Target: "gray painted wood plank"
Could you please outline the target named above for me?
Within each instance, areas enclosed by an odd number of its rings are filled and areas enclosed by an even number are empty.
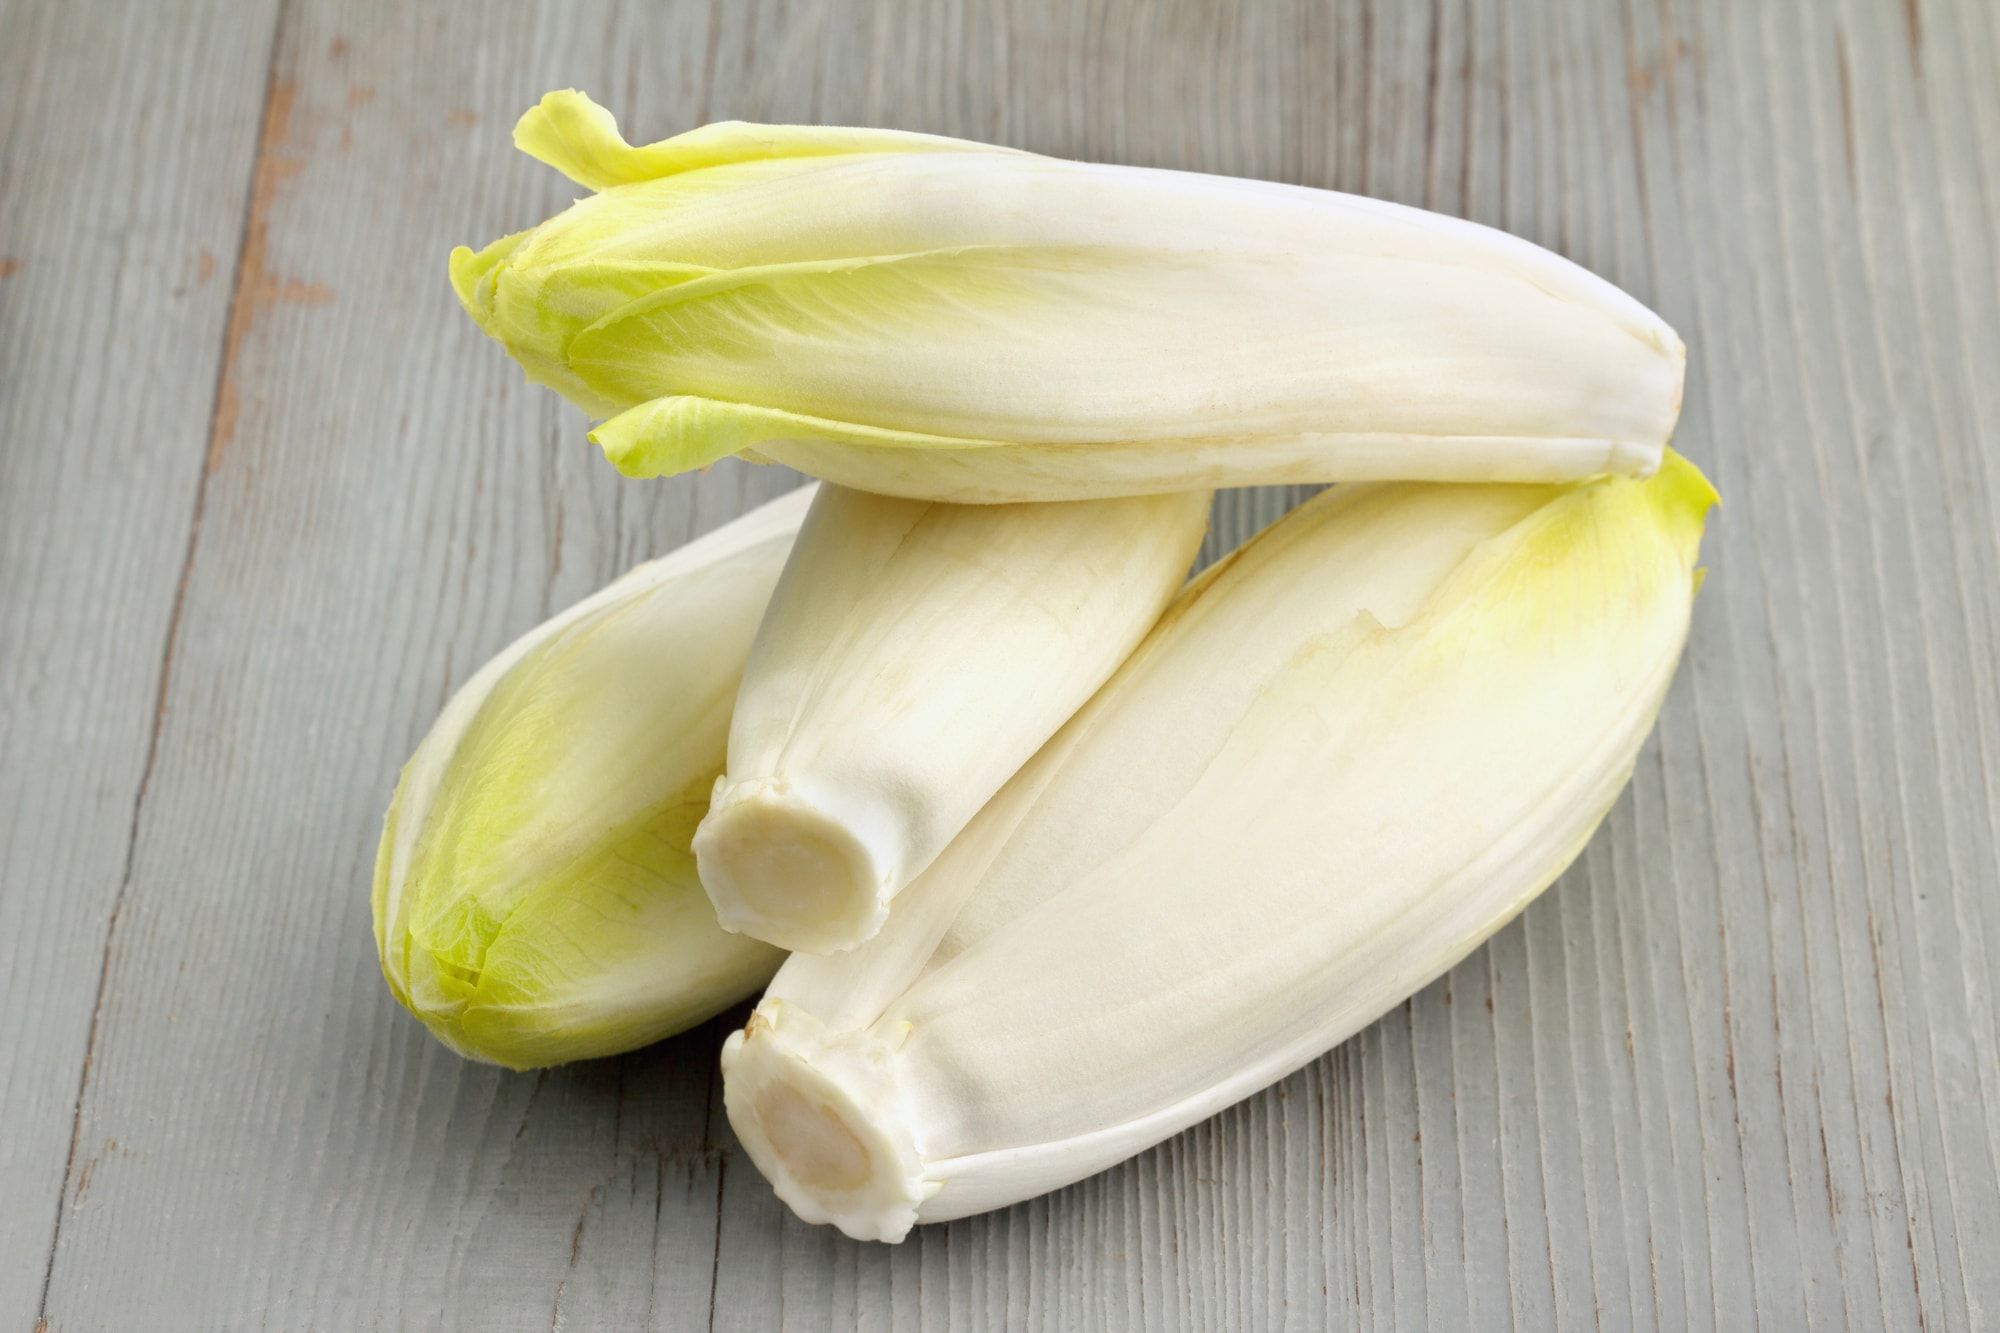
[[[721,468],[692,488],[619,488],[562,414],[465,323],[442,277],[445,250],[560,206],[568,184],[505,149],[511,119],[546,87],[623,78],[630,50],[678,51],[700,71],[702,12],[634,30],[603,7],[592,27],[558,7],[492,6],[484,12],[287,6],[279,38],[255,214],[267,288],[299,299],[272,300],[232,350],[237,426],[214,460],[206,522],[194,553],[154,787],[140,813],[131,891],[118,927],[82,1141],[121,1146],[72,1201],[47,1305],[55,1329],[154,1327],[168,1293],[175,1327],[626,1326],[656,1306],[666,1327],[710,1295],[717,1152],[704,1146],[712,1054],[688,1042],[624,1062],[520,1080],[460,1064],[410,1027],[381,990],[361,895],[388,784],[449,687],[520,629],[652,550],[674,546],[796,480]]]
[[[275,69],[284,114],[265,123],[258,273],[272,299],[229,359],[236,422],[214,462],[106,983],[78,1142],[118,1144],[70,1194],[48,1301],[54,1329],[157,1325],[162,1292],[185,1327],[1633,1327],[1982,1327],[2000,1316],[2000,1046],[1991,987],[2000,976],[2000,437],[2000,290],[2000,14],[1974,0],[1287,3],[498,5],[420,13],[301,1],[286,8]],[[1690,392],[1680,441],[1723,490],[1689,657],[1629,793],[1575,869],[1490,946],[1315,1066],[1128,1164],[1052,1197],[868,1247],[788,1218],[726,1131],[712,1065],[723,1023],[626,1059],[528,1077],[459,1064],[398,1014],[375,976],[363,898],[376,821],[394,770],[446,692],[517,631],[625,568],[790,483],[737,465],[659,485],[619,484],[581,442],[581,420],[520,380],[461,320],[441,279],[443,249],[544,216],[569,188],[503,147],[511,118],[549,86],[591,88],[643,136],[725,116],[896,124],[1082,156],[1259,175],[1370,192],[1499,224],[1571,255],[1655,303],[1690,342]],[[1225,494],[1206,553],[1225,551],[1305,491]],[[31,920],[22,958],[56,929]]]
[[[153,741],[165,703],[162,673],[214,410],[219,356],[269,50],[273,4],[105,3],[67,7],[3,2],[0,9],[0,335],[0,1326],[25,1329],[35,1321],[67,1185],[74,1194],[119,1154],[117,1144],[72,1141],[79,1085],[86,1072],[109,924],[125,883],[135,805],[149,789]]]

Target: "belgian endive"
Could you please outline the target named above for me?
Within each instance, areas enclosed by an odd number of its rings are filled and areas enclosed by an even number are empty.
[[[1575,858],[1627,780],[1665,694],[1689,626],[1699,539],[1714,492],[1693,466],[1670,454],[1656,477],[1535,486],[1373,485],[1332,490],[1275,524],[1178,599],[1134,656],[902,895],[881,934],[850,954],[789,960],[723,1056],[726,1112],[750,1155],[797,1214],[861,1238],[900,1239],[913,1224],[988,1210],[1061,1186],[1122,1160],[1303,1065],[1448,968],[1540,892]]]
[[[1181,586],[1207,526],[1209,492],[979,507],[882,496],[823,485],[787,564],[745,669],[731,726],[727,767],[692,846],[720,923],[790,949],[818,953],[850,947],[876,933],[894,896],[939,853],[985,802],[1125,660]]]
[[[373,891],[374,930],[383,971],[393,994],[446,1044],[466,1056],[519,1069],[630,1050],[693,1025],[756,991],[782,961],[780,950],[719,928],[697,877],[690,841],[724,761],[731,705],[754,636],[813,493],[807,487],[782,497],[665,557],[647,563],[522,637],[481,669],[454,695],[404,770],[384,824]]]
[[[1381,201],[1296,186],[1153,169],[1078,163],[963,141],[895,131],[716,123],[643,148],[627,145],[608,112],[570,90],[549,94],[518,123],[515,144],[593,192],[542,225],[451,257],[451,280],[470,315],[541,381],[604,420],[592,436],[629,475],[675,474],[738,453],[878,493],[963,501],[1062,499],[1278,482],[1383,479],[1550,481],[1654,469],[1679,411],[1685,351],[1663,320],[1610,283],[1531,243],[1479,225]]]

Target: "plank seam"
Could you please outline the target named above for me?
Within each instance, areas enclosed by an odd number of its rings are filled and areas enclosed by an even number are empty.
[[[37,1330],[47,1326],[48,1305],[64,1217],[75,1170],[83,1108],[91,1076],[115,939],[134,875],[139,824],[156,763],[171,678],[171,664],[176,651],[190,577],[199,542],[212,469],[209,460],[223,417],[223,393],[234,349],[225,342],[211,393],[211,406],[184,552],[161,651],[153,716],[129,822],[127,844],[119,885],[107,917],[100,967],[72,1115],[72,1125],[37,1307]],[[265,72],[256,149],[245,183],[226,328],[233,326],[243,294],[244,264],[255,199],[255,187],[269,144],[276,71],[288,0],[278,0]]]
[[[712,1333],[715,1327],[724,1221],[723,1204],[728,1154],[715,1141],[714,1111],[718,1092],[714,1082],[720,1067],[719,1060],[711,1059],[709,1063],[709,1082],[705,1103],[702,1141],[704,1149],[715,1151],[717,1182],[715,1200],[716,1207],[715,1236],[712,1252],[709,1292],[709,1306],[706,1328]],[[721,1019],[710,1022],[705,1031],[714,1033],[721,1025]]]

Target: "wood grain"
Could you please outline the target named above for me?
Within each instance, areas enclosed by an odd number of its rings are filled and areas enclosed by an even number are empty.
[[[2000,463],[2000,12],[1979,0],[1471,0],[1224,3],[557,3],[419,7],[284,0],[275,8],[15,6],[0,60],[0,479],[0,819],[1,1319],[55,1329],[1708,1327],[1975,1329],[2000,1321]],[[505,146],[512,118],[548,87],[588,88],[645,137],[721,117],[901,125],[1076,156],[1254,175],[1367,192],[1492,222],[1570,255],[1652,302],[1688,339],[1691,382],[1680,442],[1722,489],[1689,656],[1629,793],[1573,871],[1488,947],[1323,1061],[1132,1162],[1052,1197],[868,1247],[788,1218],[727,1132],[713,1069],[723,1022],[626,1059],[520,1077],[457,1062],[396,1011],[376,975],[364,896],[375,831],[395,771],[450,689],[514,634],[623,569],[794,483],[735,463],[667,483],[619,483],[581,440],[582,419],[520,377],[460,316],[442,278],[443,253],[546,216],[572,189]],[[1304,493],[1225,493],[1206,555],[1228,549]]]
[[[153,792],[190,536],[200,522],[202,475],[275,5],[115,3],[67,7],[0,2],[0,398],[0,1327],[27,1328],[37,1316],[66,1189],[74,1191],[111,1147],[75,1139],[79,1091],[91,1071],[108,937],[131,881],[131,832],[138,809]],[[250,77],[209,82],[188,77],[200,58],[245,68]]]

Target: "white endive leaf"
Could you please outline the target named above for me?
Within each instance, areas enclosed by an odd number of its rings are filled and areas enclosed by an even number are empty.
[[[723,763],[732,702],[759,621],[813,495],[808,486],[632,572],[525,635],[480,670],[454,695],[405,769],[386,819],[373,892],[375,936],[385,978],[395,996],[451,1048],[473,1058],[522,1069],[629,1050],[698,1023],[757,990],[782,960],[778,949],[720,930],[701,888],[689,843]]]
[[[1171,171],[1076,163],[958,141],[884,131],[717,125],[640,149],[624,144],[606,113],[578,93],[553,93],[522,120],[518,141],[598,192],[534,229],[452,257],[452,279],[468,312],[537,378],[606,420],[593,437],[631,475],[677,473],[738,452],[883,494],[982,502],[1183,491],[1219,485],[1391,478],[1542,481],[1655,468],[1678,413],[1685,353],[1673,331],[1646,307],[1578,266],[1503,232],[1389,203],[1313,189]]]
[[[990,1209],[1066,1184],[1129,1156],[1298,1068],[1449,967],[1546,887],[1576,856],[1623,786],[1665,694],[1688,627],[1700,530],[1715,493],[1691,465],[1671,454],[1654,479],[1602,478],[1561,486],[1355,486],[1328,493],[1281,520],[1182,595],[1131,659],[903,895],[882,934],[848,955],[790,960],[724,1056],[726,1107],[751,1156],[795,1210],[861,1237],[897,1239],[914,1223]]]
[[[893,899],[1129,655],[1179,588],[1207,527],[1209,492],[1056,503],[972,506],[884,497],[827,484],[815,501],[760,630],[735,704],[727,769],[692,846],[720,923],[789,949],[819,953],[853,946],[879,929]]]

